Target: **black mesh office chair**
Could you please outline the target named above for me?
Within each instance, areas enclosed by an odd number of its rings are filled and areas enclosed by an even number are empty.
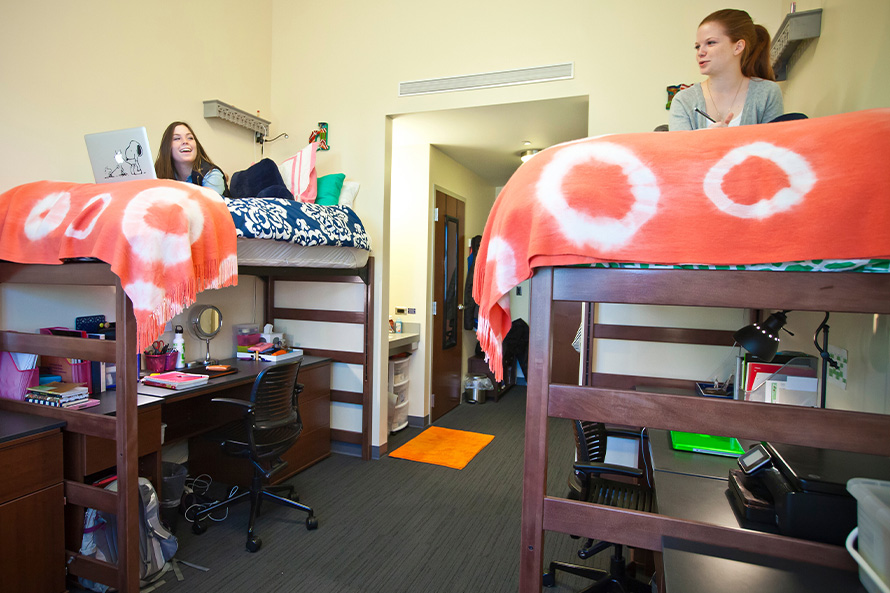
[[[616,436],[640,439],[640,435],[634,431],[608,427],[602,423],[575,420],[573,424],[576,448],[576,462],[569,481],[570,491],[567,498],[628,509],[649,512],[652,508],[652,490],[645,484],[613,480],[601,476],[606,475],[624,476],[640,480],[644,477],[644,472],[638,468],[605,463],[607,437]],[[611,546],[614,550],[608,571],[559,561],[552,561],[542,579],[545,586],[555,586],[556,571],[561,571],[591,579],[595,581],[582,593],[607,592],[628,592],[651,593],[651,586],[628,576],[622,545],[589,539],[578,553],[579,558],[586,559]]]
[[[241,406],[245,411],[243,419],[229,423],[209,436],[219,443],[226,454],[249,459],[254,467],[254,474],[249,491],[244,491],[202,509],[196,515],[192,530],[197,534],[206,532],[206,526],[201,521],[216,510],[249,499],[251,504],[246,547],[249,552],[256,552],[262,545],[261,539],[254,534],[254,524],[264,498],[282,505],[288,506],[307,512],[306,527],[310,530],[317,528],[318,522],[311,508],[300,503],[293,495],[293,486],[264,486],[267,480],[288,464],[281,457],[296,441],[303,430],[298,408],[298,397],[302,387],[297,381],[300,364],[296,363],[275,365],[261,371],[254,382],[249,401],[225,398],[216,398],[211,401]],[[287,491],[287,497],[274,493]]]

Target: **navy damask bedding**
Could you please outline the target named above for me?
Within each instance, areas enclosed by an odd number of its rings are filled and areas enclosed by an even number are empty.
[[[276,198],[242,198],[225,200],[234,222],[237,237],[261,239],[269,239],[306,246],[318,246],[322,245],[352,247],[370,251],[370,241],[361,221],[351,208],[344,206],[327,206]]]

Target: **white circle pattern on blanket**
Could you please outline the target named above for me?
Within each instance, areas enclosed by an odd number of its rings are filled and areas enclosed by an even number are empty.
[[[191,259],[191,244],[199,238],[203,230],[204,219],[200,206],[186,191],[174,190],[169,187],[146,189],[135,196],[127,205],[122,219],[122,231],[137,257],[146,262],[160,262],[166,264],[176,264]],[[148,224],[146,217],[150,208],[166,204],[180,207],[188,224],[188,234],[178,234],[170,233]]]
[[[790,150],[765,142],[756,142],[732,150],[708,171],[703,183],[703,189],[708,198],[722,211],[735,217],[764,219],[780,212],[786,211],[802,201],[804,197],[812,188],[817,178],[808,162],[800,155]],[[784,171],[788,177],[791,186],[781,189],[769,200],[761,200],[753,204],[740,204],[731,200],[722,189],[723,178],[735,167],[751,157],[759,157],[771,161]]]
[[[516,260],[514,252],[510,244],[499,236],[492,236],[489,241],[486,258],[486,273],[490,274],[494,269],[494,282],[497,294],[509,293],[512,287],[519,283],[516,267]]]
[[[123,287],[126,293],[129,297],[135,310],[154,311],[163,303],[167,295],[166,290],[152,283],[141,280],[138,280]]]
[[[66,192],[54,192],[39,200],[30,211],[24,224],[24,233],[31,240],[41,239],[57,229],[67,216],[71,206],[70,194]]]
[[[95,196],[89,200],[82,210],[84,212],[88,211],[91,205],[100,200],[103,202],[102,206],[94,212],[88,225],[84,228],[79,230],[74,228],[74,224],[78,219],[72,222],[65,231],[65,235],[77,239],[83,239],[89,236],[93,230],[99,218],[105,210],[110,204],[112,198],[110,194],[106,193]]]
[[[536,196],[545,209],[553,216],[565,237],[578,245],[589,244],[605,250],[614,249],[627,244],[641,227],[656,213],[660,192],[655,175],[630,149],[612,142],[597,142],[593,143],[570,145],[560,149],[544,167],[536,186]],[[635,200],[627,214],[621,219],[603,216],[592,216],[570,207],[562,189],[563,180],[574,167],[587,163],[592,160],[619,166],[627,179],[630,191]]]

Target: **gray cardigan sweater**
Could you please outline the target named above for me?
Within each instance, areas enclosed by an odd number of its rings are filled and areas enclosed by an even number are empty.
[[[751,77],[739,125],[745,125],[769,122],[783,114],[783,101],[780,88],[775,82]],[[677,93],[671,103],[669,122],[669,130],[692,130],[706,128],[711,122],[699,114],[694,112],[695,107],[707,112],[706,103],[700,82]]]

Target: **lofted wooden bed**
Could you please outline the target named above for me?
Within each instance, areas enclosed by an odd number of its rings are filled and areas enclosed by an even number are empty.
[[[541,589],[544,532],[557,531],[658,551],[671,539],[702,543],[712,549],[740,551],[852,570],[856,566],[844,547],[563,499],[546,493],[548,417],[576,419],[630,426],[686,431],[890,456],[890,415],[678,395],[683,381],[586,373],[585,386],[555,382],[554,341],[562,341],[555,311],[569,303],[605,303],[769,310],[773,309],[890,314],[890,229],[890,179],[883,170],[890,148],[890,109],[874,109],[805,120],[703,131],[604,135],[551,146],[518,168],[499,195],[488,218],[475,270],[474,299],[480,305],[478,338],[495,374],[499,372],[503,341],[511,322],[508,296],[513,287],[531,277],[529,373],[522,517],[520,591],[527,593]],[[597,338],[733,345],[728,332],[587,324]],[[571,460],[555,471],[569,472]],[[653,386],[670,387],[653,394]]]
[[[100,438],[113,442],[120,494],[86,484],[77,463],[65,463],[66,573],[111,585],[124,592],[139,591],[139,559],[137,479],[140,474],[158,480],[161,463],[157,452],[140,459],[138,452],[145,439],[156,441],[144,450],[159,451],[161,435],[139,435],[136,355],[162,331],[164,320],[135,309],[130,295],[145,296],[131,287],[148,278],[158,290],[166,290],[159,301],[168,304],[178,298],[180,307],[189,305],[183,285],[198,291],[230,285],[235,266],[236,239],[231,217],[221,199],[198,188],[159,181],[101,186],[44,182],[18,187],[2,195],[0,219],[4,221],[4,260],[0,260],[0,283],[37,285],[62,293],[65,285],[115,286],[116,340],[96,340],[0,330],[0,351],[40,354],[114,363],[117,369],[117,390],[100,396],[110,404],[77,411],[35,405],[0,397],[0,408],[65,420],[64,439]],[[349,352],[304,348],[305,354],[329,357],[335,361],[362,366],[363,377],[361,393],[333,392],[332,400],[362,405],[362,432],[335,431],[332,438],[360,446],[363,458],[370,459],[372,391],[374,262],[367,249],[345,248],[338,259],[335,246],[316,249],[287,244],[295,249],[280,259],[267,261],[253,254],[237,267],[238,274],[259,276],[264,282],[265,320],[294,319],[355,324],[362,327],[363,343],[359,351]],[[182,215],[178,204],[188,204],[181,228],[196,229],[190,237],[193,266],[181,265],[182,247],[174,248],[174,261],[162,260],[170,274],[163,277],[147,278],[148,268],[141,263],[169,248],[163,241],[186,235],[161,234],[148,224],[127,225],[127,205],[147,200],[151,207],[178,209],[160,220]],[[276,302],[276,283],[293,280],[304,282],[351,282],[363,286],[363,299],[354,312],[302,309],[296,304]],[[119,564],[115,565],[79,555],[85,507],[115,514],[118,518]],[[25,221],[42,207],[35,202],[51,191],[55,206],[64,205],[66,217],[53,218],[47,226],[47,239],[37,259],[26,250],[36,242]],[[106,199],[106,211],[88,208],[98,199]],[[312,268],[303,268],[297,252],[310,258]],[[48,263],[70,258],[89,258],[57,265]],[[249,239],[254,245],[280,243],[258,239]],[[192,271],[210,274],[195,280]],[[144,228],[150,236],[133,238]],[[79,233],[79,242],[64,238]],[[116,193],[113,201],[100,191]],[[117,263],[115,267],[96,259]],[[47,263],[11,263],[43,261]]]
[[[359,268],[316,268],[239,266],[239,274],[258,276],[264,283],[265,323],[273,323],[278,319],[310,321],[320,323],[342,323],[362,326],[363,348],[359,351],[321,349],[308,346],[301,347],[305,354],[330,358],[336,363],[358,365],[362,367],[362,393],[332,389],[331,401],[358,405],[362,405],[362,427],[360,432],[337,429],[332,430],[332,440],[360,447],[362,459],[371,460],[371,415],[372,411],[374,326],[373,322],[374,266],[373,257],[369,257],[366,264]],[[277,283],[287,281],[353,283],[363,285],[363,296],[362,311],[349,311],[310,309],[293,306],[276,305],[275,287]],[[306,336],[306,341],[311,345],[312,338]]]
[[[83,476],[66,473],[65,487],[67,532],[66,553],[68,574],[104,583],[114,583],[120,591],[138,591],[139,571],[137,477],[147,471],[139,472],[137,413],[136,325],[132,304],[108,265],[103,263],[70,263],[62,265],[28,265],[0,261],[0,283],[42,285],[116,286],[117,340],[110,341],[63,337],[0,330],[0,350],[78,358],[115,363],[118,369],[114,416],[100,414],[93,411],[72,411],[46,407],[0,398],[0,410],[18,411],[66,420],[66,433],[106,439],[114,441],[121,495],[82,483]],[[275,319],[300,319],[362,324],[366,342],[362,352],[345,352],[305,348],[304,352],[309,355],[329,357],[338,362],[361,365],[363,369],[363,393],[332,392],[332,400],[362,405],[362,432],[333,431],[332,439],[359,445],[364,459],[371,459],[370,424],[373,348],[372,332],[373,288],[373,258],[369,258],[366,265],[358,269],[267,268],[251,266],[239,270],[241,274],[256,275],[264,280],[267,322]],[[361,283],[364,287],[365,300],[363,312],[318,311],[291,307],[273,307],[275,282],[287,280]],[[119,518],[118,532],[121,543],[120,564],[122,568],[82,556],[78,553],[84,509],[89,507],[116,514]],[[147,460],[149,468],[156,466],[161,460]]]
[[[637,391],[632,386],[652,383],[652,379],[632,378],[594,382],[593,387],[551,383],[553,306],[560,302],[612,303],[798,310],[890,314],[890,274],[682,270],[638,270],[543,267],[536,270],[531,283],[530,366],[526,423],[520,592],[541,591],[544,533],[550,531],[580,535],[660,552],[665,537],[704,543],[718,548],[756,552],[774,557],[852,570],[857,566],[843,547],[740,529],[735,529],[569,500],[546,494],[548,416],[712,434],[730,434],[745,438],[890,456],[890,415],[808,408]],[[565,472],[568,465],[553,470]]]

